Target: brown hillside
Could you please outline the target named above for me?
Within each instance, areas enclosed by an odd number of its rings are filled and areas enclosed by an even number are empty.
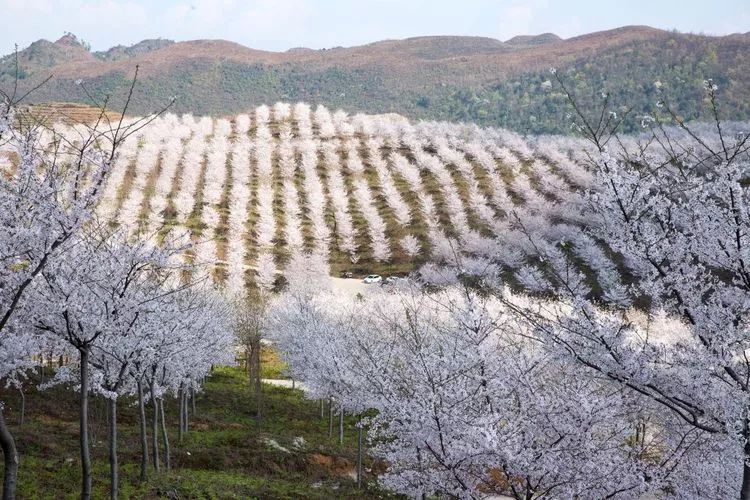
[[[73,103],[41,103],[23,107],[19,111],[19,117],[26,123],[43,124],[47,126],[59,122],[69,125],[82,124],[90,124],[95,122],[101,118],[101,110],[95,107],[83,104]],[[107,116],[110,121],[114,121],[119,119],[121,115],[115,112],[107,111]]]
[[[626,126],[632,132],[640,125],[635,116],[654,112],[653,82],[660,81],[688,120],[701,118],[701,83],[711,77],[724,91],[728,119],[743,120],[750,116],[750,84],[744,76],[750,69],[750,34],[714,37],[665,31],[643,26],[629,26],[562,40],[552,34],[516,37],[505,42],[486,37],[428,36],[376,42],[359,46],[316,50],[300,48],[279,52],[256,50],[225,40],[198,40],[175,43],[164,39],[145,40],[132,46],[92,53],[72,34],[56,42],[39,41],[19,52],[21,90],[29,90],[52,74],[54,78],[31,96],[32,102],[89,102],[87,91],[97,96],[112,96],[112,109],[122,110],[121,91],[129,85],[135,65],[140,66],[140,83],[132,101],[131,112],[147,115],[175,98],[174,112],[219,116],[240,112],[253,105],[283,101],[301,101],[370,114],[396,112],[414,119],[465,121],[537,133],[563,132],[568,129],[558,92],[544,92],[548,68],[554,66],[574,80],[576,89],[584,95],[599,95],[604,88],[619,94],[622,102],[638,109]],[[0,89],[12,89],[15,71],[12,57],[0,58]],[[75,83],[85,79],[87,93]]]
[[[354,68],[375,65],[383,65],[395,69],[410,70],[420,66],[428,67],[437,63],[463,69],[475,69],[489,65],[491,71],[514,71],[536,67],[583,54],[619,46],[635,41],[669,37],[668,32],[646,27],[621,28],[543,44],[507,44],[495,39],[478,37],[440,36],[410,38],[402,40],[388,40],[355,47],[314,50],[298,50],[279,52],[255,50],[236,43],[222,40],[199,40],[175,43],[129,58],[112,61],[97,60],[80,47],[72,47],[59,64],[49,67],[57,77],[94,77],[114,71],[129,72],[138,63],[144,76],[157,72],[162,72],[180,63],[194,59],[227,60],[242,64],[262,64],[277,65],[287,63],[303,64],[309,68],[349,67]]]

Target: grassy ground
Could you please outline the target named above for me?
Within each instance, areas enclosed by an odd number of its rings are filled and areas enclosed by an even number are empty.
[[[121,473],[120,489],[122,498],[165,498],[176,499],[199,498],[279,498],[383,498],[388,496],[373,486],[358,491],[352,477],[356,448],[356,435],[351,418],[346,419],[344,444],[339,446],[336,434],[329,440],[326,420],[320,418],[320,405],[304,399],[299,391],[283,388],[264,386],[263,417],[258,421],[254,398],[240,369],[221,367],[207,380],[205,391],[197,398],[197,414],[190,420],[190,431],[181,445],[177,442],[178,417],[173,400],[166,406],[172,451],[172,471],[156,473],[151,469],[149,480],[141,485],[138,481],[140,451],[135,407],[130,400],[120,403],[118,412]],[[6,403],[6,417],[16,438],[21,458],[18,493],[20,498],[78,498],[80,478],[80,466],[78,446],[77,394],[68,388],[58,387],[41,392],[26,388],[26,417],[23,426],[18,424],[20,396],[17,392],[3,389],[2,398]],[[94,498],[105,498],[108,494],[108,474],[105,400],[94,398],[91,407],[92,453],[94,464]],[[306,445],[295,448],[292,442],[300,436]],[[275,443],[287,450],[277,449]],[[365,468],[371,465],[366,459]]]
[[[272,347],[262,346],[261,351],[261,378],[266,379],[288,379],[289,376],[286,363]]]

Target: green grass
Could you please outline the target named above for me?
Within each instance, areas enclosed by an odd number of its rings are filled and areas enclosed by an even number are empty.
[[[337,436],[328,439],[328,421],[320,418],[320,404],[305,399],[300,391],[263,385],[262,418],[258,418],[254,395],[246,384],[245,374],[238,368],[220,367],[207,379],[205,390],[197,398],[197,415],[191,416],[190,429],[182,444],[178,443],[176,404],[169,400],[166,411],[172,451],[172,471],[156,473],[151,469],[149,480],[141,485],[138,481],[140,453],[136,412],[132,401],[123,401],[118,405],[120,480],[121,498],[321,498],[383,498],[389,495],[376,488],[372,475],[367,477],[368,486],[360,491],[349,476],[355,462],[356,436],[353,417],[345,418],[345,437],[343,445],[338,444]],[[20,498],[77,498],[79,494],[80,466],[78,445],[77,394],[68,388],[58,387],[42,392],[26,387],[26,420],[23,426],[18,425],[18,393],[3,389],[2,400],[6,402],[6,417],[16,438],[21,459],[18,494]],[[109,494],[105,401],[93,396],[90,411],[92,446],[94,498],[104,498]],[[266,354],[267,374],[281,369],[278,359]],[[297,450],[292,444],[299,436],[305,440],[305,446]],[[288,453],[269,445],[270,439],[287,449]],[[368,469],[374,464],[366,458],[364,466]]]
[[[285,379],[289,378],[288,373],[288,365],[273,348],[266,346],[261,346],[261,378],[266,379]]]

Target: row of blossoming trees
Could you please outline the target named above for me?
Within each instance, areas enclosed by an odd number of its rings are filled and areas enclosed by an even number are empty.
[[[617,261],[581,228],[587,221],[582,194],[595,184],[589,160],[598,153],[596,146],[575,137],[523,138],[509,131],[443,123],[411,123],[394,116],[348,115],[319,106],[313,111],[308,105],[279,103],[230,118],[215,119],[165,115],[124,141],[96,211],[102,220],[114,220],[135,237],[170,234],[184,243],[203,243],[192,249],[184,261],[215,266],[214,279],[238,294],[251,282],[268,289],[285,269],[291,255],[303,251],[326,256],[337,268],[398,265],[400,270],[427,262],[449,261],[458,251],[468,258],[499,258],[514,281],[531,290],[543,290],[541,262],[534,258],[538,250],[521,232],[516,214],[524,214],[523,228],[537,236],[539,245],[553,245],[564,239],[581,264],[591,269],[590,283],[613,299],[622,293]],[[638,137],[624,137],[608,145],[620,155],[638,149]],[[668,151],[651,147],[648,153],[656,163],[668,160]],[[69,128],[58,127],[63,136],[74,135]]]
[[[205,284],[209,281],[182,259],[185,248],[169,234],[159,241],[129,238],[127,232],[97,219],[94,212],[111,172],[122,156],[120,150],[129,148],[154,117],[115,121],[103,112],[98,123],[71,128],[65,136],[15,117],[12,95],[0,107],[0,141],[6,154],[0,167],[0,376],[6,384],[18,384],[30,370],[52,359],[64,360],[46,386],[64,383],[78,392],[82,475],[81,498],[90,498],[92,486],[88,415],[90,394],[102,395],[108,401],[108,435],[112,498],[118,495],[117,404],[123,398],[134,398],[139,405],[143,479],[148,471],[149,454],[155,468],[160,468],[160,440],[164,440],[164,464],[169,467],[169,449],[164,414],[164,398],[180,395],[183,420],[188,395],[194,394],[213,364],[233,362],[233,340],[223,301]],[[14,440],[0,410],[0,441],[5,459],[3,498],[14,498],[19,461]],[[138,169],[150,169],[159,159],[155,148],[147,145],[141,153]],[[135,193],[123,203],[122,217],[136,212],[140,202]],[[151,451],[148,444],[146,405],[152,406]],[[161,160],[166,174],[177,165],[174,157]],[[165,191],[157,186],[155,204]],[[173,141],[180,138],[163,135],[162,140]],[[134,183],[144,182],[139,174]]]
[[[581,187],[564,200],[538,194],[560,192],[559,180],[543,173],[546,165],[531,163],[537,189],[527,189],[531,179],[521,174],[511,181],[528,200],[523,211],[496,194],[509,212],[502,223],[506,236],[493,244],[498,254],[468,253],[459,204],[450,215],[457,233],[443,244],[456,250],[440,263],[425,266],[408,283],[356,298],[326,289],[323,278],[290,279],[289,289],[272,307],[272,336],[312,398],[331,401],[343,411],[359,416],[368,433],[372,454],[385,462],[388,471],[379,478],[388,487],[410,495],[479,498],[502,494],[519,498],[638,498],[649,492],[665,498],[750,498],[750,237],[750,160],[747,125],[721,123],[714,84],[705,83],[714,128],[684,125],[666,100],[658,103],[678,126],[668,130],[647,116],[650,132],[636,139],[616,135],[621,110],[611,110],[608,96],[595,114],[577,113],[575,126],[590,142],[579,161],[589,168],[567,170]],[[435,133],[435,154],[470,173]],[[415,159],[441,178],[436,156]],[[546,156],[561,166],[570,161],[551,145]],[[483,199],[477,197],[475,211],[481,215]],[[449,199],[447,179],[439,185]],[[469,177],[467,190],[476,191]],[[413,166],[402,161],[403,172]]]
[[[248,113],[219,119],[164,115],[139,134],[134,134],[124,142],[97,210],[100,217],[115,220],[135,236],[181,228],[193,242],[204,241],[189,259],[216,266],[215,278],[237,293],[253,280],[263,288],[284,270],[290,255],[303,250],[326,256],[340,267],[397,264],[401,267],[449,258],[455,251],[445,244],[449,238],[459,239],[466,254],[486,256],[504,253],[509,262],[518,258],[518,251],[501,252],[497,249],[516,245],[507,221],[514,207],[535,215],[545,228],[550,218],[577,224],[581,214],[574,202],[576,190],[584,188],[592,176],[581,164],[588,146],[573,138],[550,138],[528,141],[511,132],[445,123],[411,124],[397,116],[349,115],[340,111],[332,113],[324,106],[278,103],[273,106],[260,106]],[[563,211],[552,211],[548,200],[566,200]],[[71,132],[61,125],[60,132],[67,135]]]

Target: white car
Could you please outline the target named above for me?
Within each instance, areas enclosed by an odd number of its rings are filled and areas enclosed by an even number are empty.
[[[367,276],[366,276],[363,281],[366,284],[370,284],[381,283],[383,278],[379,275],[372,274]]]

